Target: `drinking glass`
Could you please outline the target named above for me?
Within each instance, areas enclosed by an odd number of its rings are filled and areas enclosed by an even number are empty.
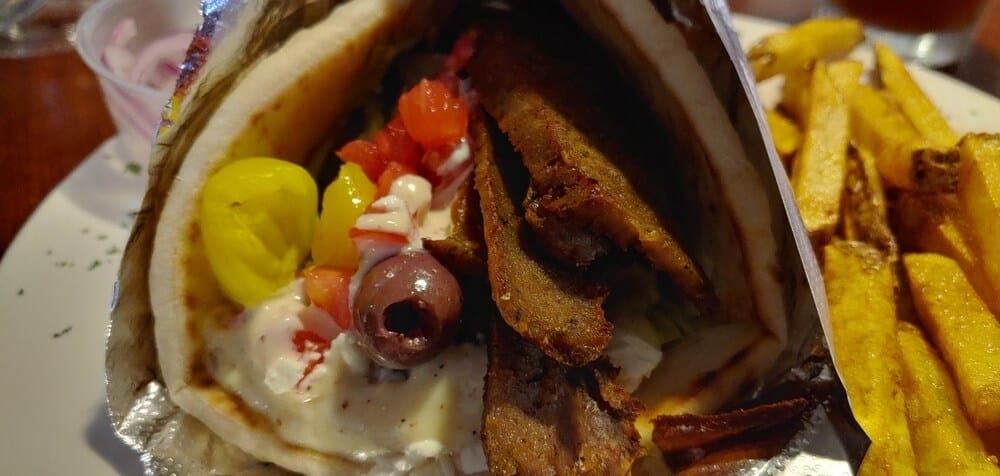
[[[33,56],[71,50],[75,22],[81,12],[94,0],[0,0],[0,57],[12,58]]]
[[[865,23],[866,35],[871,39],[885,43],[906,60],[934,68],[944,67],[955,63],[969,43],[977,20],[985,4],[985,0],[953,0],[946,2],[935,0],[820,0],[816,12],[817,16],[851,16],[859,18]]]

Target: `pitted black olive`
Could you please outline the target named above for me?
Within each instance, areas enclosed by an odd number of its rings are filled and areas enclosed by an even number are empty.
[[[457,328],[461,306],[461,292],[458,282],[450,272],[428,253],[414,252],[391,257],[374,266],[364,277],[354,301],[354,326],[358,333],[360,341],[373,359],[380,365],[393,368],[406,368],[431,359],[452,342]]]

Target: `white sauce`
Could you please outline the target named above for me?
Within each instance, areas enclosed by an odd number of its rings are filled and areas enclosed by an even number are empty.
[[[387,195],[372,203],[370,211],[360,216],[355,223],[355,228],[362,230],[376,231],[406,236],[410,235],[413,228],[413,221],[410,210],[405,201],[394,195]]]
[[[447,238],[450,231],[452,221],[451,216],[451,201],[443,207],[432,209],[426,214],[420,226],[419,233],[422,238],[437,240]]]
[[[448,158],[439,166],[436,172],[439,176],[446,176],[457,170],[467,162],[471,157],[471,150],[467,138],[463,137],[461,140],[452,151]]]
[[[298,354],[292,340],[295,332],[303,328],[300,316],[309,312],[299,280],[277,296],[242,314],[232,328],[209,336],[207,342],[212,371],[217,381],[271,421],[281,438],[291,443],[326,453],[338,454],[365,465],[372,474],[398,474],[432,463],[450,471],[477,472],[486,470],[479,436],[486,358],[484,348],[466,344],[452,346],[430,361],[412,368],[406,381],[368,382],[370,361],[351,333],[339,333],[324,354],[324,361],[296,388],[301,373],[294,375],[291,370],[304,367],[311,357]]]
[[[390,187],[389,196],[396,196],[406,203],[409,210],[415,220],[419,223],[430,206],[432,195],[432,186],[430,182],[421,176],[413,174],[408,174],[400,177],[393,181]]]

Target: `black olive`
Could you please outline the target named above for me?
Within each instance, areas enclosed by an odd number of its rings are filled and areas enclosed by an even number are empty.
[[[453,341],[461,308],[461,292],[458,282],[450,272],[427,252],[412,252],[391,257],[377,264],[364,276],[354,302],[354,327],[359,335],[359,340],[376,363],[389,368],[406,368],[431,359]]]

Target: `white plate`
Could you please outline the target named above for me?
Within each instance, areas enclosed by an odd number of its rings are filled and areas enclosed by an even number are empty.
[[[0,263],[0,426],[4,432],[0,446],[0,474],[130,474],[142,474],[138,457],[116,439],[108,423],[104,394],[104,351],[111,291],[122,249],[144,189],[146,170],[118,159],[113,140],[101,146],[48,196],[17,236]],[[936,73],[914,67],[914,75],[958,132],[996,130],[1000,121],[1000,103],[995,98]],[[797,458],[785,469],[792,474],[814,474],[840,456],[839,447],[810,447],[816,458]],[[736,27],[746,45],[781,25],[738,15]],[[772,105],[777,99],[777,82],[770,81],[761,88],[764,102]],[[815,439],[830,444],[831,434]],[[870,62],[871,55],[861,52],[858,56]]]
[[[0,475],[109,474],[141,474],[142,468],[137,456],[116,438],[110,426],[104,394],[104,353],[110,300],[120,258],[132,223],[131,213],[138,208],[145,185],[145,167],[119,160],[114,138],[97,149],[45,199],[16,237],[0,263],[0,426],[3,432],[0,448]]]

